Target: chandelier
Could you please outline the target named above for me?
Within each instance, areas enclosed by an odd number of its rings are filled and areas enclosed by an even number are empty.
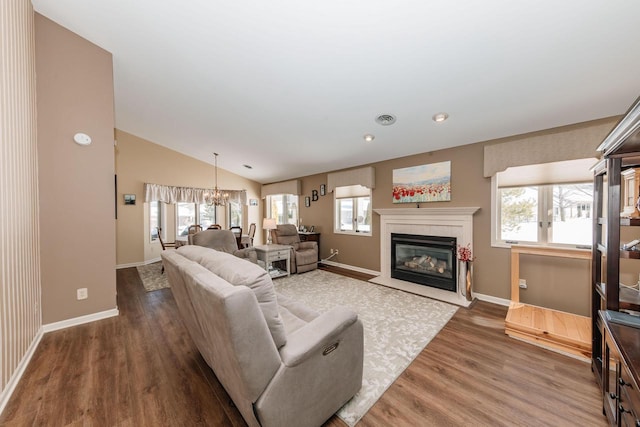
[[[227,203],[229,198],[229,194],[222,191],[218,188],[217,183],[217,161],[218,153],[214,153],[214,161],[215,175],[214,188],[210,191],[205,194],[205,200],[208,205],[219,206],[223,206]]]

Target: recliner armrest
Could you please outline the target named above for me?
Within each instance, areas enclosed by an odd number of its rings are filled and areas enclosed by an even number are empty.
[[[338,344],[339,346],[340,338],[344,331],[356,323],[357,319],[357,314],[350,309],[345,307],[334,307],[334,308],[322,314],[287,337],[287,342],[280,350],[280,355],[285,366],[290,367],[296,366],[320,352],[328,351],[327,355],[332,351],[331,346]]]
[[[234,250],[233,255],[239,258],[246,259],[252,262],[253,263],[257,264],[257,254],[255,248],[251,247],[247,248],[245,248]]]

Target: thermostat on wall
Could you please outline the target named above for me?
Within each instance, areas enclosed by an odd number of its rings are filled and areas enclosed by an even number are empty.
[[[91,137],[86,134],[82,133],[76,133],[74,136],[74,140],[77,144],[82,145],[88,145],[92,143]]]

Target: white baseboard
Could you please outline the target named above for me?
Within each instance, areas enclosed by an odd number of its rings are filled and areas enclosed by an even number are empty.
[[[481,294],[474,292],[473,291],[473,296],[480,300],[504,306],[509,306],[511,302],[510,300],[489,295]]]
[[[338,263],[333,261],[325,260],[323,260],[319,262],[323,264],[355,271],[367,274],[378,276],[381,274],[379,271],[375,271],[345,264]]]
[[[141,262],[132,263],[124,264],[120,264],[116,265],[116,269],[121,269],[140,266],[146,265],[161,261],[160,257],[152,259]]]
[[[378,276],[381,274],[380,272],[366,269],[354,266],[343,264],[328,260],[323,260],[319,262],[326,265],[338,267],[367,274]],[[504,306],[509,306],[511,301],[509,299],[505,299],[489,295],[481,294],[474,292],[473,296],[479,300],[480,300]]]
[[[43,328],[41,327],[34,338],[25,354],[4,389],[0,395],[0,415],[3,412],[15,389],[33,356],[43,335]]]
[[[58,330],[95,321],[117,316],[119,315],[119,311],[116,307],[115,309],[113,309],[91,314],[74,318],[52,323],[41,326],[44,333]]]

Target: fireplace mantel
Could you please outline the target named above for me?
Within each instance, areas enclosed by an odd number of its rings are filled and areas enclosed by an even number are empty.
[[[472,215],[481,208],[478,207],[448,207],[444,208],[406,208],[374,209],[374,212],[378,213],[380,216],[393,215],[405,216],[406,215]]]
[[[473,215],[481,208],[477,207],[447,207],[443,208],[410,208],[374,209],[374,212],[380,215],[380,227],[381,275],[371,280],[371,282],[395,288],[467,307],[471,303],[465,299],[465,277],[459,272],[457,292],[453,292],[391,278],[391,248],[391,233],[397,233],[438,236],[455,237],[459,245],[464,246],[469,245],[473,250]]]

